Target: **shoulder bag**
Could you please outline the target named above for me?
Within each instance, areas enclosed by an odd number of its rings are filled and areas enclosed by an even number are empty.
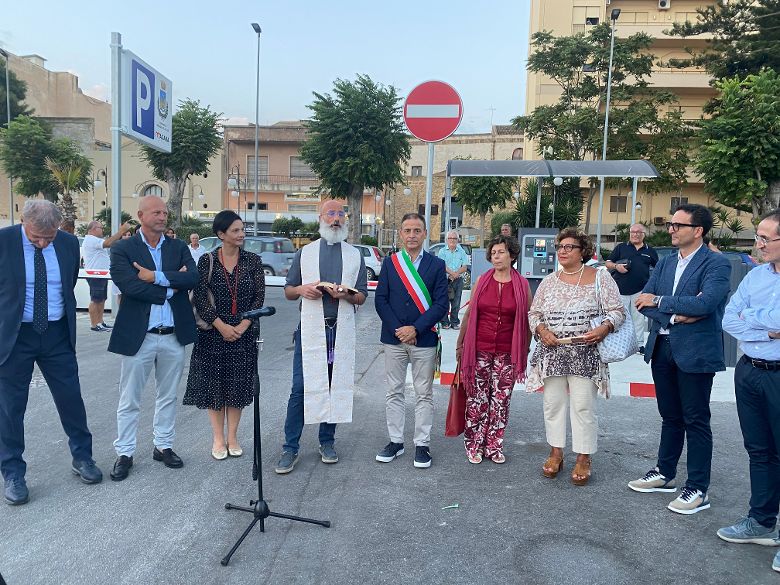
[[[622,325],[614,331],[608,334],[597,346],[601,361],[604,363],[612,363],[624,360],[638,351],[638,346],[631,317],[627,315]],[[595,281],[595,289],[599,315],[590,320],[591,327],[596,328],[605,322],[606,316],[602,300],[601,288],[599,283],[600,275],[597,273]]]
[[[191,303],[192,303],[193,311],[197,328],[205,331],[213,329],[213,325],[204,321],[198,313],[197,309],[194,302],[194,291],[190,291],[189,295]],[[215,301],[214,296],[210,288],[210,284],[213,270],[213,256],[211,252],[207,253],[209,260],[209,268],[207,282],[207,299],[210,306],[215,307]]]

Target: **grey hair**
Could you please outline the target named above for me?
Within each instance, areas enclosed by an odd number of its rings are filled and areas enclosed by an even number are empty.
[[[458,238],[458,241],[460,241],[460,237],[459,233],[455,230],[451,230],[447,232],[446,236],[448,237],[453,234]]]
[[[59,208],[53,203],[49,201],[41,199],[32,199],[25,202],[22,212],[23,221],[44,230],[54,230],[58,229],[62,221],[63,216]]]
[[[102,226],[101,222],[94,220],[89,222],[87,227],[88,231],[98,226]]]

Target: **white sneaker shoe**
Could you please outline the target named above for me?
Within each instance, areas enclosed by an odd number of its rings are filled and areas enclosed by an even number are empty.
[[[649,471],[642,477],[628,483],[628,487],[634,491],[642,493],[661,492],[676,492],[676,487],[674,483],[674,479],[668,479],[655,467]]]
[[[680,514],[689,515],[694,514],[702,510],[710,508],[710,503],[707,494],[697,489],[694,489],[686,486],[682,490],[680,495],[667,506],[669,510]]]

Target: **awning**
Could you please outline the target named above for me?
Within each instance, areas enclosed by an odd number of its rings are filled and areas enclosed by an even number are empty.
[[[599,177],[622,178],[654,178],[660,176],[653,164],[645,160],[610,160],[600,161],[540,160],[469,160],[449,160],[447,167],[447,176],[452,177],[479,176],[547,177]]]

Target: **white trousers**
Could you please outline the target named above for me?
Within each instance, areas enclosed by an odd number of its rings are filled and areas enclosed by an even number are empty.
[[[405,387],[407,367],[411,364],[414,391],[416,396],[415,409],[415,423],[414,442],[415,446],[429,446],[433,417],[433,394],[432,387],[436,353],[436,347],[418,347],[404,343],[396,345],[384,344],[385,363],[388,386],[386,397],[386,418],[390,440],[395,443],[404,443],[405,405]]]
[[[135,356],[123,356],[121,364],[120,385],[120,395],[117,413],[117,427],[118,435],[113,444],[118,455],[132,456],[136,448],[136,438],[140,411],[141,395],[153,366],[155,367],[156,397],[154,420],[154,445],[161,450],[173,447],[178,387],[184,367],[185,349],[178,341],[175,334],[163,335],[148,333]]]
[[[644,345],[644,337],[647,321],[647,317],[641,314],[635,305],[635,301],[641,293],[641,291],[631,295],[620,295],[626,311],[626,315],[631,317],[634,327],[637,342],[640,347]]]
[[[571,376],[551,376],[544,379],[543,404],[547,442],[553,447],[564,448],[566,444],[567,427],[565,411],[569,410],[572,430],[572,450],[579,454],[594,454],[597,450],[598,421],[595,411],[597,388],[594,382],[586,377]]]

